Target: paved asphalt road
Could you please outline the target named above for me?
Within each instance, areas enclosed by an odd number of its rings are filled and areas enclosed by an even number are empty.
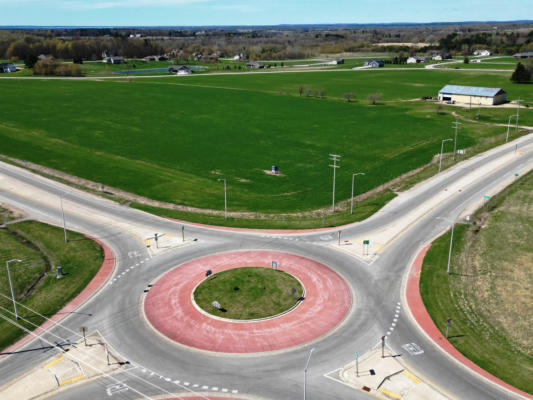
[[[106,242],[115,252],[117,272],[123,271],[140,260],[148,258],[146,262],[111,285],[106,284],[96,296],[44,337],[53,343],[78,339],[77,334],[80,326],[97,329],[112,347],[131,363],[130,369],[111,378],[101,378],[57,394],[53,399],[110,399],[106,389],[118,380],[129,388],[113,394],[113,398],[130,399],[163,395],[190,390],[216,393],[238,391],[242,396],[269,399],[297,399],[303,396],[303,371],[310,348],[315,347],[308,374],[307,399],[371,399],[368,395],[323,376],[352,361],[355,352],[362,354],[377,344],[391,326],[397,303],[402,303],[402,310],[396,327],[387,338],[387,344],[414,371],[424,376],[433,384],[459,399],[505,399],[517,397],[503,391],[462,367],[441,352],[419,329],[403,310],[402,283],[413,258],[421,246],[448,228],[449,224],[435,217],[456,218],[468,204],[477,200],[522,166],[533,163],[533,153],[526,153],[500,169],[490,172],[477,182],[438,206],[406,230],[370,265],[329,245],[337,239],[336,230],[298,235],[270,235],[216,230],[193,226],[186,226],[187,237],[198,241],[151,258],[142,243],[127,233],[119,231],[111,225],[103,226],[74,214],[66,214],[68,227],[94,236]],[[168,342],[155,334],[142,322],[139,311],[139,301],[148,284],[176,265],[208,254],[241,249],[271,249],[302,255],[324,263],[340,273],[353,288],[353,307],[343,324],[331,334],[312,344],[273,355],[235,357],[214,355],[191,351]],[[7,175],[56,195],[63,194],[69,201],[142,223],[160,230],[181,233],[181,225],[132,209],[72,191],[65,192],[61,186],[0,162],[0,173]],[[464,168],[459,168],[426,185],[418,196],[387,211],[378,213],[366,221],[343,229],[346,234],[357,235],[387,225],[428,199],[464,174]],[[37,343],[30,343],[22,351],[0,361],[0,386],[51,356],[53,350],[43,351]],[[58,209],[45,206],[36,199],[25,198],[0,187],[0,201],[12,204],[37,219],[59,225],[61,215]],[[507,147],[496,151],[489,157],[470,162],[468,169],[482,168],[487,162],[512,149]],[[425,353],[415,356],[404,352],[401,345],[414,342],[421,346]],[[528,144],[533,143],[533,137],[526,140]]]

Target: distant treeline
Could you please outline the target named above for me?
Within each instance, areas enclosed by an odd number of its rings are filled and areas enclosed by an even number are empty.
[[[179,60],[195,59],[204,62],[215,62],[221,57],[233,58],[236,54],[251,60],[277,60],[310,58],[324,54],[336,54],[348,52],[403,52],[410,55],[431,50],[448,50],[452,55],[468,54],[477,49],[487,49],[496,54],[509,54],[533,48],[533,23],[517,23],[479,24],[415,25],[398,26],[348,27],[319,27],[223,28],[192,28],[184,29],[154,28],[69,28],[24,30],[0,30],[0,58],[6,59],[23,60],[43,54],[59,59],[72,59],[76,61],[101,59],[103,51],[128,58],[141,58],[149,55],[170,54]],[[425,43],[425,47],[414,47],[418,43]]]
[[[13,40],[0,40],[0,57],[7,59],[13,59],[24,60],[31,56],[50,55],[58,59],[91,60],[101,59],[104,51],[130,58],[141,57],[157,54],[161,54],[165,52],[164,47],[152,40],[139,38],[132,39],[126,38],[106,38],[66,39],[60,39],[54,38],[50,39],[31,36],[26,36]]]

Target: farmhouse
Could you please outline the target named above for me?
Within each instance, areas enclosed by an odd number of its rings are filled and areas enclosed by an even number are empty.
[[[175,73],[178,75],[188,75],[192,74],[192,69],[189,67],[185,65],[178,65],[174,66],[170,66],[168,69],[168,72],[171,73]]]
[[[474,51],[473,55],[478,56],[490,56],[491,54],[492,53],[488,50],[484,49],[485,50],[478,50]]]
[[[341,58],[342,59],[336,59],[331,62],[331,64],[336,65],[340,65],[345,63],[345,60]]]
[[[506,92],[499,88],[474,87],[468,86],[446,85],[439,91],[438,96],[439,101],[450,101],[463,104],[468,104],[495,105],[504,103],[506,100]]]
[[[105,57],[103,60],[104,63],[109,64],[126,64],[126,62],[123,57],[117,56],[113,56],[111,57]]]
[[[10,73],[17,72],[16,66],[14,64],[10,63],[0,63],[0,73]]]
[[[406,61],[406,63],[410,64],[419,63],[423,63],[427,62],[427,57],[410,56]]]
[[[371,60],[367,60],[364,62],[364,66],[366,66],[374,68],[380,67],[384,67],[384,63],[382,60],[378,59],[369,59]]]
[[[438,52],[433,52],[432,56],[432,60],[434,60],[439,61],[452,59],[450,53],[442,51]]]

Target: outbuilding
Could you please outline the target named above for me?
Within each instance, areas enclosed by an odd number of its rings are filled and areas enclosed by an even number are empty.
[[[470,86],[446,85],[439,91],[438,96],[439,101],[448,101],[462,104],[487,105],[496,105],[504,103],[506,100],[506,93],[503,89],[499,88],[476,87]]]
[[[192,69],[189,67],[185,65],[178,65],[174,66],[170,66],[168,69],[168,72],[172,73],[176,73],[178,75],[188,75],[192,74]]]

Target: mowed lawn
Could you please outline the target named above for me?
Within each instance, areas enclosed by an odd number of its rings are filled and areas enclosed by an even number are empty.
[[[294,212],[326,206],[331,202],[332,169],[328,166],[330,152],[342,155],[337,176],[337,200],[350,197],[352,172],[366,172],[365,176],[358,179],[356,193],[362,193],[399,175],[429,162],[440,150],[440,140],[452,136],[451,123],[453,119],[449,114],[437,115],[433,103],[398,101],[433,94],[452,76],[466,81],[465,74],[436,71],[396,71],[362,73],[340,72],[206,76],[179,78],[103,81],[56,81],[26,80],[0,81],[0,89],[6,99],[0,111],[0,153],[28,160],[111,186],[152,198],[178,204],[219,210],[223,208],[223,184],[217,180],[226,177],[228,185],[228,206],[230,210],[264,212]],[[484,137],[502,133],[502,128],[489,128],[473,124],[464,124],[458,142],[458,148],[470,147]],[[299,85],[327,91],[328,99],[319,99],[296,95]],[[383,93],[383,105],[369,106],[365,95],[374,92]],[[346,91],[354,92],[361,101],[352,104],[337,99]],[[502,83],[502,75],[486,75],[482,83],[492,86]],[[519,92],[525,98],[523,87],[516,85],[508,89],[511,98]],[[281,176],[266,175],[273,164],[279,166]],[[471,84],[480,84],[481,78],[466,73],[472,79]]]

